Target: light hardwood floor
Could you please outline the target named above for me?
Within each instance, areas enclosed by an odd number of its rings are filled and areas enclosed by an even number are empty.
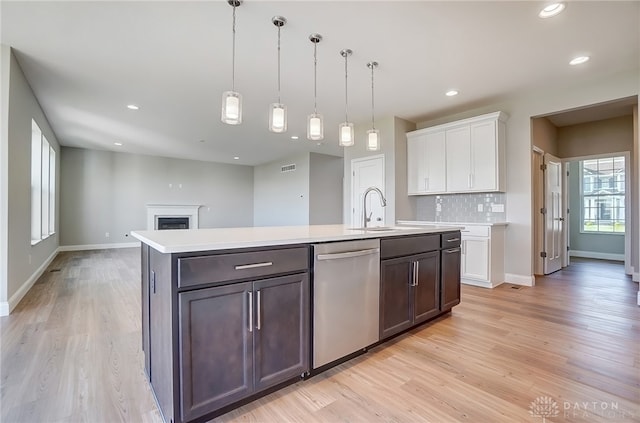
[[[349,362],[221,416],[215,421],[288,422],[541,422],[544,414],[547,422],[640,422],[640,309],[636,304],[638,285],[625,276],[621,264],[603,261],[576,260],[569,268],[537,281],[536,287],[514,289],[508,284],[491,290],[463,285],[463,301],[451,314],[408,333]],[[140,322],[139,249],[60,253],[47,271],[9,317],[1,318],[1,371],[0,422],[82,421],[95,422],[161,422],[142,369]],[[557,407],[557,414],[541,408],[539,397],[549,397]]]

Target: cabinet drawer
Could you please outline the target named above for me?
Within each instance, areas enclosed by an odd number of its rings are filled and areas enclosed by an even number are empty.
[[[490,226],[476,225],[469,225],[471,226],[467,226],[462,230],[461,230],[463,238],[465,236],[480,236],[489,237],[490,235]]]
[[[440,234],[435,234],[433,235],[409,236],[405,236],[398,238],[383,238],[380,242],[380,249],[381,259],[416,254],[440,249]]]
[[[297,271],[306,271],[309,267],[308,262],[309,256],[307,247],[293,248],[251,252],[180,258],[178,260],[178,287],[182,288],[195,285],[252,278],[275,274]]]
[[[446,233],[442,234],[441,243],[441,248],[445,249],[446,248],[454,248],[460,246],[461,242],[461,232],[452,232],[450,233]]]

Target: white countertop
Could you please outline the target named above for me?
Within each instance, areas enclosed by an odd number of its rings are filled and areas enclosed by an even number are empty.
[[[409,225],[424,226],[440,225],[463,226],[507,226],[509,222],[444,222],[422,221],[406,221],[400,220],[396,222],[399,225]]]
[[[460,230],[459,226],[447,223],[445,227],[442,223],[427,225],[423,222],[420,226],[414,227],[409,226],[395,227],[391,230],[384,231],[364,230],[354,230],[345,225],[322,225],[300,226],[270,227],[220,228],[210,229],[131,231],[132,236],[162,253],[175,253],[269,246],[363,239],[415,234],[424,234]]]

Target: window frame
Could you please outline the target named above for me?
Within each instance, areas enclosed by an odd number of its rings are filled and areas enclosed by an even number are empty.
[[[31,232],[30,241],[33,246],[55,234],[56,202],[56,187],[57,183],[56,170],[56,151],[41,130],[36,121],[32,118],[31,161],[30,165],[31,171]]]
[[[580,208],[580,234],[608,235],[620,235],[625,236],[627,231],[628,217],[627,207],[628,203],[628,171],[629,163],[628,156],[623,153],[616,153],[609,155],[579,159],[579,186]],[[584,171],[584,161],[598,161],[612,159],[613,161],[621,158],[624,168],[624,180],[621,182],[615,173],[615,164],[614,169],[613,183],[616,188],[619,183],[623,183],[624,190],[622,194],[607,194],[585,195],[584,190],[584,184],[585,180]],[[592,198],[597,201],[600,198],[610,198],[614,201],[621,196],[623,197],[622,212],[624,225],[624,230],[620,231],[589,231],[585,230],[585,199]],[[589,182],[595,190],[602,189],[602,180],[593,175],[588,175]],[[608,219],[612,221],[621,219]],[[612,210],[617,207],[611,206]],[[595,219],[598,222],[602,219]],[[601,183],[597,186],[599,180]]]

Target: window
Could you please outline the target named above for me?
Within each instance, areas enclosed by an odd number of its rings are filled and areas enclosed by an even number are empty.
[[[31,244],[34,245],[51,235],[55,233],[55,217],[56,155],[55,151],[51,146],[34,120],[32,120],[31,163]]]
[[[582,208],[582,232],[595,233],[625,233],[625,156],[606,158],[585,160],[580,162]]]

